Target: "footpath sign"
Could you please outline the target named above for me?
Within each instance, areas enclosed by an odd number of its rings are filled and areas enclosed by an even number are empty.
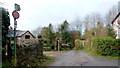
[[[21,10],[20,5],[16,4],[15,5],[15,9],[16,11],[20,11]]]

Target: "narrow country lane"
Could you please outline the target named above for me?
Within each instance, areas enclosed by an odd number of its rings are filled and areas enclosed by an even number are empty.
[[[52,51],[48,52],[44,52],[44,54],[47,54],[45,55],[56,57],[55,62],[54,62],[50,64],[47,65],[50,66],[118,66],[118,60],[116,59],[108,59],[99,57],[95,57],[90,55],[83,51],[76,51],[72,50],[70,51],[56,52]]]

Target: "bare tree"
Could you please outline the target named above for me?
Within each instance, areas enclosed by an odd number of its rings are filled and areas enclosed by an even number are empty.
[[[99,13],[95,12],[94,12],[90,14],[85,17],[84,21],[84,25],[86,38],[93,37],[94,36],[95,37],[96,36],[98,32],[96,30],[98,27],[98,23],[104,24],[101,22],[103,22],[102,19],[101,15]]]
[[[86,30],[90,29],[91,25],[90,21],[91,23],[91,16],[89,15],[87,15],[84,20],[84,26]]]
[[[108,12],[106,15],[105,20],[106,18],[106,25],[105,23],[106,26],[111,23],[113,19],[114,19],[118,12],[118,6],[116,5],[114,5]]]
[[[55,32],[59,32],[59,29],[61,24],[56,24],[54,25],[53,26],[53,31]]]
[[[92,28],[95,28],[96,27],[98,22],[102,22],[102,18],[100,14],[98,12],[94,12],[93,14],[92,12],[91,19],[91,24],[94,24],[90,26],[94,27]]]
[[[82,21],[81,21],[79,16],[75,16],[77,17],[73,20],[74,21],[70,23],[69,26],[69,30],[73,31],[76,30],[81,32],[82,33],[83,24]]]
[[[42,27],[38,27],[38,28],[32,31],[33,34],[36,38],[41,31],[42,29]]]

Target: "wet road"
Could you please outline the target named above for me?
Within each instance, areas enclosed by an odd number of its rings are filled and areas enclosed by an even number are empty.
[[[50,66],[118,66],[118,60],[116,59],[108,59],[99,57],[95,57],[90,55],[83,51],[76,51],[72,50],[72,51],[56,52],[52,51],[43,53],[46,54],[46,55],[56,57],[55,62],[54,62],[50,64],[47,65]]]

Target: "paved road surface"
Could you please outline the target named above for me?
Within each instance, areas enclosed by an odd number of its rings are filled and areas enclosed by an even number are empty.
[[[50,52],[45,52],[44,54],[51,56],[52,56],[56,57],[55,62],[52,63],[47,66],[118,66],[118,60],[116,59],[109,59],[97,57],[92,56],[83,51],[76,51],[72,50],[72,51],[57,52],[52,51]]]

